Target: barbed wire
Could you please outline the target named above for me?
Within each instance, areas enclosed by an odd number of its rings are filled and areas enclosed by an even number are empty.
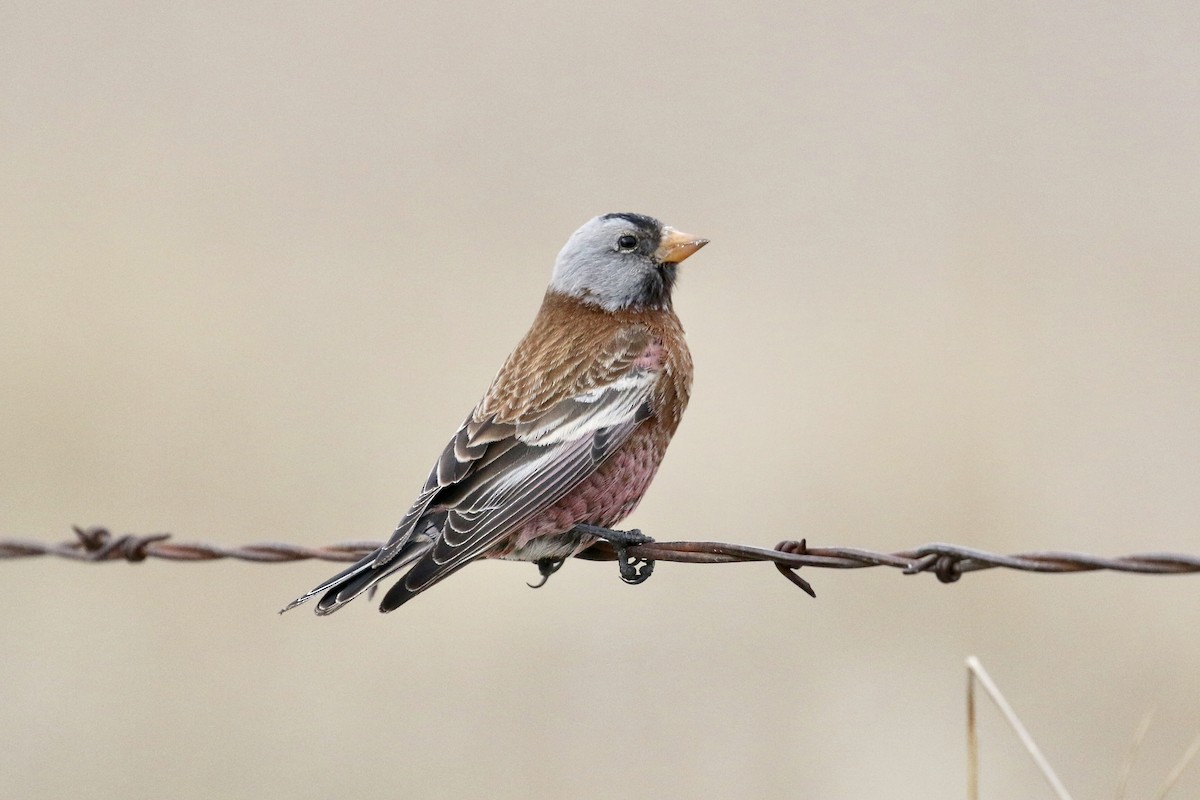
[[[1105,570],[1129,573],[1162,575],[1200,572],[1200,556],[1168,553],[1143,553],[1108,558],[1073,552],[1038,552],[1003,555],[951,544],[935,543],[891,554],[846,547],[809,548],[805,541],[784,540],[773,549],[726,543],[697,541],[653,542],[628,548],[627,556],[650,561],[715,564],[722,563],[771,562],[789,580],[815,598],[811,585],[795,571],[803,567],[849,569],[886,566],[902,570],[906,574],[932,573],[942,583],[953,583],[966,573],[998,568],[1041,573],[1072,573]],[[315,547],[273,542],[230,547],[207,543],[173,541],[171,533],[115,535],[102,526],[73,528],[77,538],[59,543],[18,540],[0,540],[0,560],[50,556],[90,563],[113,561],[140,562],[150,558],[174,561],[206,561],[229,559],[258,563],[281,563],[308,560],[352,562],[377,549],[382,542],[355,541]],[[612,544],[601,541],[579,554],[580,559],[606,561],[618,558]]]

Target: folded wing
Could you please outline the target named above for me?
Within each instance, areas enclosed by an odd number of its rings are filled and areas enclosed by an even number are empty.
[[[390,611],[480,556],[574,489],[603,463],[652,412],[651,397],[660,375],[657,359],[645,357],[655,349],[655,338],[642,326],[628,326],[598,342],[575,341],[588,332],[568,332],[553,351],[540,350],[548,365],[529,363],[539,356],[523,352],[524,343],[513,353],[481,403],[445,447],[417,499],[384,547],[295,601],[289,608],[321,593],[317,613],[330,613],[384,578],[412,562],[413,566],[386,594],[379,608]],[[571,356],[592,353],[586,362]]]

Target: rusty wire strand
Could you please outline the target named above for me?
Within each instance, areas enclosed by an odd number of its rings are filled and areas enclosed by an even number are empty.
[[[807,582],[795,572],[802,567],[845,569],[885,566],[901,569],[905,574],[932,572],[942,583],[952,583],[967,573],[996,568],[1045,573],[1067,573],[1105,570],[1142,574],[1179,574],[1200,572],[1200,557],[1168,553],[1146,553],[1107,558],[1071,552],[1041,552],[1004,555],[949,544],[935,543],[896,553],[882,553],[853,548],[809,548],[805,541],[786,540],[772,549],[726,543],[693,541],[649,543],[628,548],[628,556],[647,560],[696,563],[772,562],[784,576],[811,595],[816,596]],[[53,544],[34,541],[0,540],[0,559],[52,556],[92,563],[107,561],[139,562],[150,558],[177,561],[204,561],[230,559],[260,563],[279,563],[314,559],[337,562],[352,562],[380,547],[381,542],[353,541],[318,548],[285,543],[260,543],[235,547],[174,541],[168,533],[114,536],[104,527],[74,528],[77,539]],[[614,548],[602,540],[578,556],[590,560],[615,560]]]

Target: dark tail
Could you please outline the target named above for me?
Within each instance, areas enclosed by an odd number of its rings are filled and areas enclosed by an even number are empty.
[[[427,540],[406,543],[386,564],[375,564],[379,551],[372,552],[351,566],[289,603],[280,613],[284,613],[308,601],[318,595],[323,595],[314,610],[317,615],[331,614],[388,576],[409,565],[427,551],[433,542]]]

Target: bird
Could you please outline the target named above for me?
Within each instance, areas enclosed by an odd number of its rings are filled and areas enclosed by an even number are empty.
[[[616,547],[622,579],[635,584],[646,577],[652,564],[627,557],[626,548],[652,540],[638,532],[612,529],[636,508],[656,473],[688,403],[694,367],[672,299],[680,263],[710,242],[638,213],[610,213],[591,219],[571,235],[556,258],[548,289],[531,327],[503,364],[484,395],[442,451],[411,507],[383,546],[291,602],[281,613],[319,596],[314,613],[327,616],[398,572],[400,578],[384,593],[378,610],[388,613],[480,557],[535,562],[544,581],[567,560],[603,539]]]

